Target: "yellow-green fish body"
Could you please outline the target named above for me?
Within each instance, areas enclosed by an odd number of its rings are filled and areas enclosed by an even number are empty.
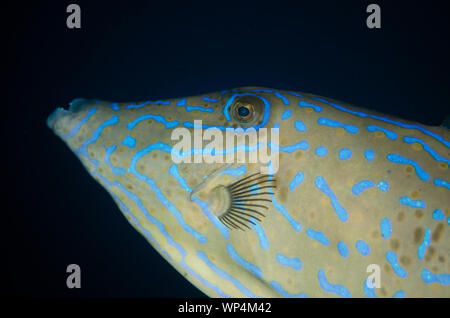
[[[48,118],[48,124],[77,155],[90,173],[112,196],[128,220],[169,263],[206,294],[213,297],[419,297],[450,297],[450,239],[448,230],[450,213],[449,131],[441,127],[430,127],[393,118],[310,94],[262,88],[248,87],[184,98],[136,103],[115,103],[91,100],[74,100],[69,110],[58,109]],[[258,134],[268,127],[268,136],[275,136],[271,128],[278,128],[279,143],[269,140],[261,145],[248,141],[246,151],[276,154],[279,161],[261,162],[207,163],[184,152],[193,163],[176,163],[172,154],[179,140],[173,140],[173,131],[189,132],[193,139],[199,130],[196,120],[201,120],[202,134],[212,127],[224,134],[227,128],[254,128]],[[255,210],[263,213],[265,217],[246,211],[261,220],[250,219],[254,224],[236,216],[225,221],[214,211],[243,203],[227,196],[248,180],[260,177],[276,187],[250,189],[251,198],[267,198]],[[205,150],[211,141],[205,139],[199,147],[192,138],[191,150]],[[380,284],[372,289],[367,282],[370,275],[375,273]],[[265,179],[262,166],[275,173]],[[249,114],[254,117],[249,121],[241,119]],[[238,150],[223,146],[233,154]],[[250,207],[256,201],[247,201]]]

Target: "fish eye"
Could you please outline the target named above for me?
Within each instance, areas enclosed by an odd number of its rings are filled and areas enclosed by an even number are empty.
[[[239,96],[239,97],[235,99],[230,109],[230,113],[233,119],[244,126],[254,125],[259,121],[264,111],[264,106],[262,102],[259,97],[249,95]]]

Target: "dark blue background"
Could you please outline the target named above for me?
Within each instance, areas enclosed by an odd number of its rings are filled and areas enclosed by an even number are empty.
[[[93,1],[42,1],[38,4],[20,3],[3,12],[2,18],[7,21],[7,69],[8,73],[7,116],[2,128],[7,141],[8,165],[4,167],[8,180],[7,204],[3,209],[6,241],[7,288],[2,288],[8,295],[65,297],[82,296],[169,297],[203,297],[201,293],[166,263],[128,223],[107,193],[88,174],[74,155],[45,125],[45,119],[55,107],[64,106],[75,97],[95,98],[116,101],[133,101],[179,97],[247,85],[262,86],[313,93],[427,124],[439,125],[449,113],[450,1],[297,1],[294,6],[275,1],[271,4],[218,2],[192,5],[185,2],[134,2],[128,0],[120,3]],[[370,30],[365,26],[366,6],[372,2],[379,3],[382,11],[382,30]],[[70,290],[65,287],[66,266],[72,263],[80,264],[82,271],[82,289]],[[82,30],[66,28],[66,6],[72,2],[81,4]]]

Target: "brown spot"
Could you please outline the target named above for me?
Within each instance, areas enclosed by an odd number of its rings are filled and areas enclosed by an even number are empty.
[[[100,167],[97,169],[100,174],[103,174],[103,169]]]
[[[415,216],[418,218],[422,218],[424,214],[423,210],[417,209],[415,212]]]
[[[414,231],[414,242],[415,244],[419,244],[422,240],[424,233],[424,229],[420,227],[417,227]]]
[[[390,245],[393,251],[397,251],[399,249],[400,245],[400,241],[396,238],[392,238],[391,240],[390,238]]]
[[[128,189],[131,191],[133,190],[133,186],[129,184],[127,184],[126,187]]]
[[[447,217],[450,217],[450,208],[446,208],[444,212]]]
[[[345,129],[341,127],[338,127],[336,130],[336,134],[337,136],[341,136],[345,134]]]
[[[423,149],[423,146],[419,143],[412,143],[412,145],[411,145],[414,150],[419,151]]]
[[[140,164],[139,163],[138,168],[140,172],[145,172],[145,165],[144,164]]]
[[[280,201],[284,203],[286,203],[287,199],[287,188],[283,187],[282,187],[279,192],[280,194]]]
[[[444,263],[445,261],[445,257],[443,255],[439,255],[438,260],[440,261],[438,262]]]
[[[397,218],[398,222],[402,222],[405,218],[405,213],[404,211],[400,211],[397,216]]]
[[[439,164],[438,164],[440,169],[445,170],[449,169],[448,168],[448,164],[444,162],[439,162]]]
[[[158,157],[158,153],[157,152],[153,152],[151,156],[154,160],[155,159]]]
[[[295,159],[299,160],[302,156],[303,154],[301,150],[297,150],[294,155]]]
[[[95,158],[95,156],[94,152],[89,152],[89,155],[91,158]]]
[[[437,266],[436,265],[431,268],[433,272],[438,272],[438,270],[439,270]]]
[[[413,173],[414,169],[411,165],[407,165],[405,168],[405,172],[408,174],[409,174]]]
[[[428,262],[430,262],[433,258],[435,254],[436,256],[436,250],[434,246],[429,246],[426,251],[425,257],[425,261]]]
[[[411,263],[411,258],[407,255],[402,255],[400,258],[400,263],[404,266],[406,267],[410,265]]]
[[[165,155],[164,158],[165,161],[168,161],[170,157],[168,156],[170,155]]]
[[[383,266],[386,273],[390,273],[391,271],[391,266],[387,263],[385,263],[384,266]]]
[[[384,296],[387,296],[388,292],[386,288],[387,287],[382,286],[384,287],[381,287],[380,292],[381,290],[381,294]]]
[[[411,198],[414,199],[418,199],[420,196],[420,192],[417,190],[415,190],[411,192]]]
[[[377,138],[381,138],[385,136],[385,134],[381,131],[377,131],[374,133]]]
[[[436,227],[432,234],[432,242],[439,242],[441,238],[445,228],[443,223],[439,223]]]
[[[371,234],[372,239],[376,239],[380,237],[380,233],[379,229],[374,229]]]

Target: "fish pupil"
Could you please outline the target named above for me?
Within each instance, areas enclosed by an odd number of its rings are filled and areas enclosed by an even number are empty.
[[[238,108],[238,112],[239,116],[243,117],[247,117],[249,115],[250,111],[247,107],[241,106]]]

